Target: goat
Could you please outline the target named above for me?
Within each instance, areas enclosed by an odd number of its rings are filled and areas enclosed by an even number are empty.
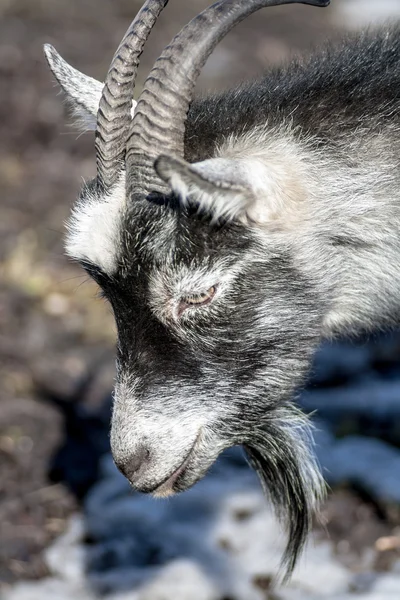
[[[50,67],[84,126],[94,128],[98,177],[84,186],[68,225],[66,251],[93,277],[112,306],[118,330],[117,373],[111,431],[112,452],[116,464],[136,489],[163,497],[186,489],[202,478],[220,453],[232,445],[242,445],[289,533],[283,563],[290,574],[307,537],[311,519],[324,493],[324,484],[311,450],[309,424],[292,399],[309,371],[312,357],[322,338],[400,323],[400,167],[400,36],[397,28],[351,36],[334,46],[328,45],[304,61],[296,60],[232,91],[195,100],[194,85],[201,69],[214,47],[235,24],[262,7],[293,3],[298,0],[220,0],[189,22],[166,48],[152,69],[136,104],[132,98],[141,49],[167,0],[147,0],[117,49],[104,85],[77,72],[48,45],[45,51]],[[303,4],[325,7],[330,0],[303,0]]]

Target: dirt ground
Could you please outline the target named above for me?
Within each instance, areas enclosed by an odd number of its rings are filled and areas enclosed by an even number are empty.
[[[49,482],[47,475],[50,458],[62,438],[62,418],[59,410],[44,398],[46,391],[69,400],[85,374],[98,368],[95,384],[85,401],[96,404],[112,384],[113,372],[112,361],[115,330],[109,309],[97,295],[97,289],[77,267],[64,258],[62,245],[63,225],[83,178],[89,178],[94,172],[93,137],[89,135],[78,137],[65,118],[63,105],[42,56],[42,43],[52,42],[65,58],[79,69],[99,79],[103,78],[112,55],[140,2],[125,0],[0,0],[0,185],[1,193],[0,216],[0,581],[7,583],[26,577],[41,577],[45,570],[39,554],[49,541],[63,530],[66,517],[76,508],[76,501],[62,485]],[[254,16],[239,27],[218,49],[205,68],[199,87],[220,88],[238,80],[255,76],[270,64],[286,58],[294,51],[307,51],[310,46],[335,35],[333,10],[319,11],[301,7],[284,7]],[[339,492],[327,503],[326,512],[330,532],[342,553],[354,546],[373,545],[377,537],[391,533],[391,528],[366,504],[346,492]],[[152,62],[181,25],[210,2],[206,0],[173,0],[161,19],[143,58],[139,86]]]

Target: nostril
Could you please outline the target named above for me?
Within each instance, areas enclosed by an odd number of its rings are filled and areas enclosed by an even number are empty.
[[[146,446],[140,446],[133,455],[123,461],[117,461],[116,463],[118,468],[129,481],[133,481],[137,476],[138,474],[146,465],[149,462],[150,452]]]

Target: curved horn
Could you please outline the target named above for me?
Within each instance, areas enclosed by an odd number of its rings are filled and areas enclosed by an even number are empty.
[[[300,3],[323,7],[329,4],[331,0],[220,0],[205,10],[186,25],[163,52],[155,64],[146,82],[137,105],[126,148],[127,186],[127,193],[137,192],[166,191],[166,186],[157,176],[153,167],[154,160],[160,153],[183,158],[184,148],[185,120],[193,97],[193,90],[201,69],[218,42],[237,24],[252,13],[264,7],[294,3]]]
[[[111,63],[105,82],[98,110],[96,134],[96,149],[97,179],[99,187],[108,191],[118,178],[124,158],[126,146],[126,141],[131,121],[131,111],[134,88],[140,57],[145,43],[159,15],[169,0],[147,0],[128,29]]]

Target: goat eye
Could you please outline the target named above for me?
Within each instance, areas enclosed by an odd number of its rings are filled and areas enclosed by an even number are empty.
[[[187,308],[191,306],[202,306],[210,303],[214,296],[216,291],[216,286],[212,286],[210,289],[203,293],[195,294],[190,295],[182,297],[180,303],[179,312],[180,314]]]

